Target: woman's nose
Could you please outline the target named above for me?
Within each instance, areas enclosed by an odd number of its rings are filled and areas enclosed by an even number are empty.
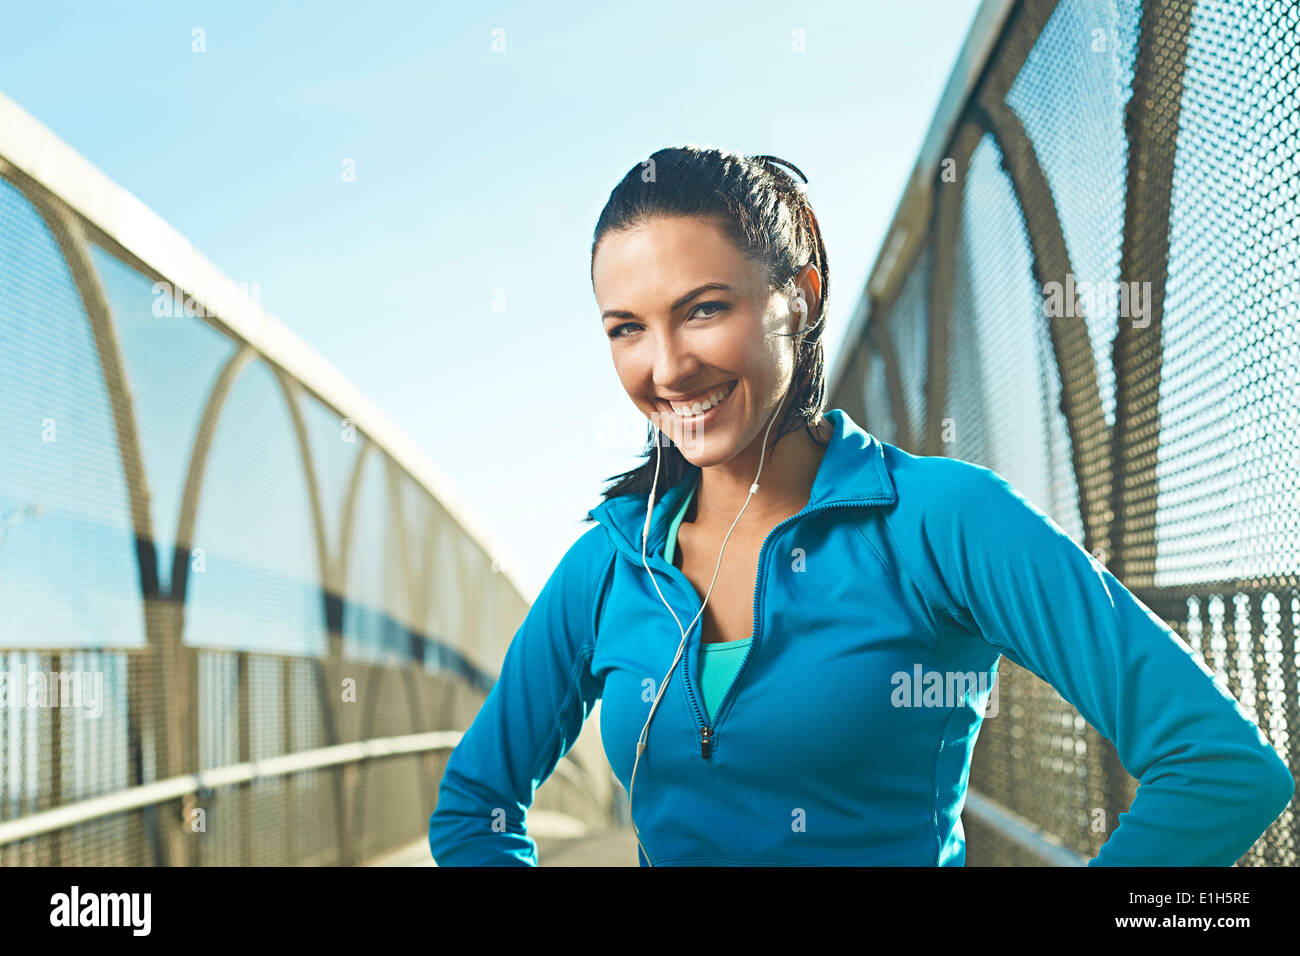
[[[653,378],[657,387],[666,391],[674,391],[679,383],[688,379],[700,363],[687,346],[675,335],[659,336],[656,341],[653,371]]]

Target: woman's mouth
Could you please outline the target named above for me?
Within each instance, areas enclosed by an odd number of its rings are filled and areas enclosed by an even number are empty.
[[[703,400],[687,404],[678,404],[675,409],[672,404],[660,399],[659,404],[666,417],[683,425],[696,426],[712,420],[719,414],[719,409],[725,407],[739,380],[735,380],[711,393]]]

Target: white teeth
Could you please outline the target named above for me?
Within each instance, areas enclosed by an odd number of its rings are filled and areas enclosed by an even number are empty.
[[[697,416],[718,404],[728,395],[734,386],[734,382],[707,397],[704,401],[692,403],[688,405],[680,405],[672,402],[668,403],[674,412],[682,417],[690,417]]]

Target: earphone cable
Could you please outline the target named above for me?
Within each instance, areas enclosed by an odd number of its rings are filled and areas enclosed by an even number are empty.
[[[716,581],[726,544],[753,496],[759,489],[758,483],[764,463],[767,439],[781,409],[781,402],[778,406],[765,432],[760,449],[760,461],[755,480],[751,485],[746,501],[724,538],[709,588],[702,602],[700,610],[687,628],[682,628],[679,618],[662,594],[653,572],[648,565],[646,549],[660,469],[661,455],[661,433],[657,422],[652,422],[655,429],[656,467],[642,537],[642,561],[662,602],[668,608],[679,628],[682,638],[671,666],[661,683],[638,740],[636,757],[629,785],[629,818],[633,816],[631,811],[636,772],[640,756],[646,748],[649,726],[659,702],[685,647],[688,634],[703,613]],[[654,865],[639,838],[639,833],[633,817],[632,822],[636,840],[650,867]]]

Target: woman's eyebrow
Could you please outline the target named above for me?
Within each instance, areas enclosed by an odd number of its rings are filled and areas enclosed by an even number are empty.
[[[697,296],[707,291],[716,290],[735,291],[731,286],[720,282],[711,282],[700,286],[681,296],[672,304],[671,311],[676,311]],[[632,319],[639,318],[635,313],[626,310],[608,309],[601,314],[602,321],[607,318],[615,318]]]

